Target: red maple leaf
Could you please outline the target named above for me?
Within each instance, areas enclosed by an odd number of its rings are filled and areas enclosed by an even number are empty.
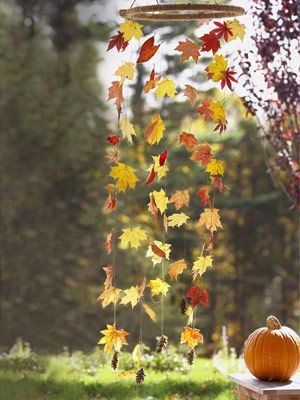
[[[208,165],[212,158],[211,147],[208,145],[197,145],[199,146],[195,146],[194,148],[195,154],[194,152],[190,158],[190,159],[196,162],[201,161],[201,165],[203,166]]]
[[[105,139],[113,145],[117,145],[119,142],[119,135],[115,135],[113,136],[109,136]]]
[[[232,92],[232,82],[238,83],[238,81],[232,76],[236,74],[237,73],[233,70],[228,68],[227,69],[225,73],[225,78],[221,80],[221,86],[222,90],[227,84],[227,86]]]
[[[178,46],[174,49],[182,52],[181,56],[181,60],[183,61],[187,60],[191,57],[193,58],[195,62],[197,62],[200,54],[200,46],[199,46],[192,41],[188,39],[187,38],[185,42],[179,42]]]
[[[199,114],[204,116],[206,122],[212,119],[213,115],[213,111],[208,108],[210,105],[212,101],[210,99],[206,99],[202,102],[202,106],[197,109],[197,111]]]
[[[114,36],[112,36],[108,45],[107,51],[109,51],[115,47],[117,48],[118,52],[123,51],[125,50],[128,45],[129,42],[124,40],[124,33],[118,31],[118,34]]]
[[[160,154],[159,163],[160,166],[163,166],[165,164],[167,157],[168,153],[169,152],[165,151],[164,152]]]
[[[203,206],[210,205],[211,205],[211,200],[206,189],[203,188],[199,190],[197,194],[198,194],[198,197],[199,195],[201,199],[201,203]]]
[[[204,305],[204,306],[208,306],[208,292],[204,289],[197,287],[199,286],[194,286],[186,293],[184,297],[187,298],[191,298],[191,305],[194,309],[200,303]]]
[[[166,256],[165,252],[158,247],[158,246],[153,243],[151,244],[151,248],[154,254],[156,254],[158,257],[165,258]]]
[[[154,168],[153,166],[148,177],[147,181],[146,181],[145,185],[147,185],[151,183],[152,183],[155,178],[156,174]]]
[[[213,176],[212,185],[218,189],[221,193],[227,188],[223,183],[221,176],[217,175],[215,176]]]
[[[141,48],[138,60],[137,59],[137,63],[142,63],[147,61],[151,59],[156,53],[160,46],[160,44],[158,45],[154,45],[154,36],[145,41]]]
[[[204,42],[201,51],[204,51],[209,52],[211,49],[214,55],[218,50],[220,48],[220,44],[219,40],[217,36],[214,32],[208,32],[210,33],[206,34],[199,38],[200,40]]]
[[[187,149],[190,151],[194,149],[194,148],[198,143],[198,142],[194,135],[190,133],[182,132],[179,137],[179,144],[185,144]]]
[[[233,36],[233,31],[232,33],[231,27],[230,29],[225,21],[223,24],[219,22],[214,22],[214,24],[218,27],[214,29],[209,33],[212,33],[216,34],[217,38],[219,39],[223,37],[227,43],[229,35],[230,36]]]

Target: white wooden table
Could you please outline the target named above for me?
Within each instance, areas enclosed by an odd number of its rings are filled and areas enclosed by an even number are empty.
[[[266,382],[256,379],[253,375],[249,374],[232,374],[228,376],[229,379],[238,385],[238,400],[246,400],[250,399],[261,400],[300,400],[300,375],[295,375],[290,381],[284,382]]]

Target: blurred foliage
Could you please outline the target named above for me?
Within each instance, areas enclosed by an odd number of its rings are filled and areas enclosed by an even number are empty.
[[[3,346],[11,346],[18,336],[37,347],[58,352],[65,344],[71,349],[92,349],[97,342],[100,330],[112,321],[112,308],[103,309],[96,301],[104,278],[103,268],[109,261],[102,247],[115,215],[105,216],[101,213],[109,171],[104,155],[109,122],[116,120],[116,113],[107,108],[96,71],[100,59],[99,40],[106,40],[109,28],[100,24],[80,21],[76,6],[89,2],[65,0],[54,1],[13,1],[1,8],[0,20],[1,48],[1,99],[2,195],[1,199],[3,235],[2,245],[1,338]],[[267,314],[276,314],[283,323],[297,330],[298,288],[298,222],[281,192],[274,187],[266,169],[259,133],[253,120],[246,117],[241,102],[233,96],[227,102],[230,129],[220,139],[218,134],[211,134],[211,126],[199,119],[192,124],[192,131],[204,142],[208,142],[227,165],[225,184],[231,189],[216,199],[216,207],[221,209],[224,229],[217,234],[213,268],[204,275],[203,284],[210,292],[210,306],[197,314],[197,325],[206,338],[202,353],[210,353],[221,345],[220,327],[227,325],[230,344],[240,351],[244,341],[251,331],[263,325]],[[117,229],[127,227],[131,219],[144,227],[153,237],[160,238],[161,230],[147,210],[148,196],[146,190],[139,190],[146,180],[152,152],[141,138],[155,108],[146,103],[141,89],[148,73],[143,66],[139,66],[131,102],[134,122],[139,139],[132,148],[124,144],[124,160],[138,170],[141,186],[120,199],[116,217]],[[164,102],[160,112],[167,123],[166,141],[155,148],[156,155],[168,146],[170,171],[167,183],[168,195],[176,189],[190,188],[192,219],[197,220],[201,210],[199,199],[196,194],[200,186],[206,184],[206,178],[183,147],[176,144],[179,132],[189,128],[192,109],[186,102],[172,103]],[[146,271],[149,278],[158,275],[142,248],[135,251],[118,250],[116,285],[124,289],[141,282]],[[200,254],[203,231],[192,225],[185,230],[173,230],[167,239],[172,245],[172,260],[182,258],[184,253],[189,264]],[[165,303],[165,330],[171,342],[177,345],[185,319],[178,314],[178,300],[192,283],[190,278],[173,286]],[[135,345],[139,336],[139,317],[129,308],[122,305],[117,308],[118,325],[130,332],[128,349]],[[152,350],[160,322],[155,324],[144,316],[143,340]],[[176,56],[169,65],[169,74],[181,73],[182,66]],[[148,293],[145,299],[160,316],[160,304],[153,304]],[[197,74],[192,79],[198,84],[203,83],[203,75]],[[208,95],[220,96],[211,90],[201,93],[202,99]],[[164,32],[165,40],[173,34]],[[185,251],[183,240],[186,235]]]

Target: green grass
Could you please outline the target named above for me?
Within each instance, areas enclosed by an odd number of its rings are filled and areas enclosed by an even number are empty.
[[[235,399],[235,393],[234,386],[227,381],[225,377],[214,370],[211,360],[205,359],[197,360],[189,372],[185,373],[175,372],[164,373],[151,371],[146,371],[147,375],[144,383],[140,385],[138,395],[134,377],[120,378],[118,372],[112,371],[110,367],[101,368],[96,375],[90,376],[74,370],[67,357],[61,356],[51,356],[45,358],[46,371],[42,373],[32,372],[16,372],[8,370],[0,370],[0,400],[103,400],[154,399],[177,400],[183,399],[196,400],[228,400]]]

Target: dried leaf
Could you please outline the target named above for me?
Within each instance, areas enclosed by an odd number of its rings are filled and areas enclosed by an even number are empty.
[[[186,263],[184,259],[181,259],[177,261],[170,264],[168,273],[170,277],[175,279],[176,281],[178,276],[179,275],[183,273],[183,272],[187,267]]]

